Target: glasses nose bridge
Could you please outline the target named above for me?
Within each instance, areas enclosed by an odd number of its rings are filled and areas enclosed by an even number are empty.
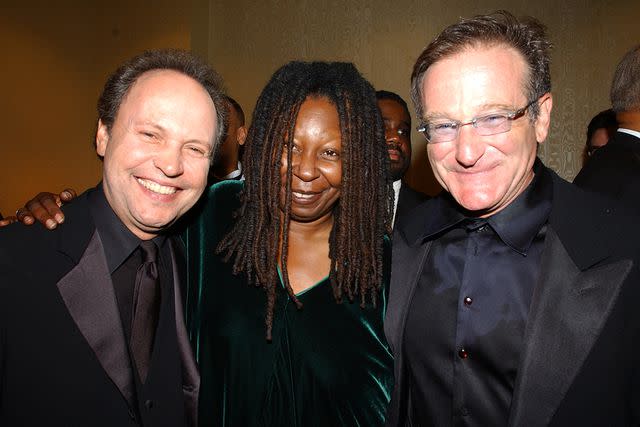
[[[473,118],[465,122],[461,122],[457,125],[455,129],[456,133],[454,139],[457,139],[459,137],[461,129],[465,126],[470,125],[475,129],[477,129],[477,118]]]

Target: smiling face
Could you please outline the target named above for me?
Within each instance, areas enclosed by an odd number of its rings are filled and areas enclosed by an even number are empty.
[[[533,166],[536,156],[538,142],[543,142],[547,136],[552,105],[551,94],[545,94],[538,101],[541,111],[533,123],[528,113],[512,122],[511,131],[489,136],[480,136],[471,125],[462,127],[457,138],[449,142],[431,143],[427,145],[429,160],[437,180],[455,199],[463,207],[477,216],[489,216],[509,205],[527,186],[533,178]],[[479,116],[498,111],[511,111],[524,107],[529,101],[525,94],[526,64],[521,54],[509,47],[499,45],[472,47],[440,60],[429,67],[424,76],[422,88],[425,121],[442,120],[457,120],[463,122]]]
[[[379,99],[378,104],[385,126],[385,140],[387,144],[390,162],[390,172],[394,181],[401,179],[409,167],[411,162],[411,151],[410,128],[411,119],[408,113],[400,103],[391,99]]]
[[[291,219],[300,222],[312,222],[325,219],[332,216],[332,210],[340,196],[342,173],[341,151],[342,147],[339,119],[336,107],[327,99],[323,97],[309,97],[301,104],[294,129],[291,165],[293,178],[292,183]],[[281,177],[282,187],[281,201],[285,196],[285,187],[288,164],[286,150],[282,157]]]
[[[115,213],[129,230],[143,240],[151,238],[170,225],[195,204],[205,188],[211,153],[216,130],[216,111],[212,100],[204,88],[194,80],[176,71],[164,70],[155,70],[144,73],[140,76],[123,99],[111,129],[99,122],[96,138],[97,153],[104,157],[103,172],[103,186],[106,198]]]

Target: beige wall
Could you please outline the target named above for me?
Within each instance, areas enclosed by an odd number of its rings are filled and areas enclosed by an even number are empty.
[[[96,183],[100,175],[101,165],[93,149],[96,116],[95,105],[107,75],[123,60],[146,49],[156,47],[190,47],[190,3],[177,0],[120,0],[105,2],[63,0],[56,2],[37,0],[28,2],[13,1],[11,6],[3,4],[0,8],[0,50],[3,56],[0,84],[0,212],[8,216],[29,197],[42,190],[61,190],[65,184],[81,190]]]
[[[207,48],[210,61],[226,79],[230,93],[250,112],[262,87],[278,66],[292,59],[315,59],[353,61],[364,75],[377,87],[396,91],[408,100],[409,78],[414,60],[431,38],[445,26],[456,21],[460,17],[506,8],[517,15],[534,15],[546,24],[555,47],[553,56],[552,77],[555,98],[552,130],[548,141],[542,145],[540,154],[545,162],[567,179],[572,179],[580,168],[580,157],[587,123],[594,114],[608,107],[608,86],[616,63],[631,46],[640,42],[640,2],[629,0],[544,0],[480,1],[462,0],[437,1],[423,0],[347,0],[340,2],[321,0],[291,0],[256,2],[252,0],[200,0],[200,15],[208,14],[210,20],[197,22],[198,34],[207,36]],[[415,186],[432,193],[437,189],[430,175],[423,144],[418,135],[413,133],[414,157],[408,180]]]
[[[149,47],[189,47],[206,57],[225,78],[230,92],[250,114],[260,90],[276,68],[292,59],[352,60],[376,87],[394,90],[407,98],[411,65],[420,51],[439,30],[459,17],[507,7],[516,14],[534,14],[548,25],[555,49],[552,68],[555,100],[552,131],[548,142],[541,147],[541,157],[564,177],[571,179],[579,169],[585,126],[592,115],[608,106],[608,85],[616,62],[629,47],[640,42],[640,2],[628,0],[510,1],[454,0],[446,2],[419,0],[358,0],[331,2],[324,0],[289,0],[260,2],[245,0],[118,0],[106,3],[65,0],[54,3],[36,0],[25,6],[2,6],[0,16],[0,48],[4,58],[0,83],[0,212],[8,215],[24,200],[42,189],[59,190],[66,184],[81,190],[97,182],[101,166],[92,149],[95,118],[95,102],[106,77],[120,61]],[[435,191],[421,140],[414,134],[414,157],[409,179],[412,184],[430,193]]]

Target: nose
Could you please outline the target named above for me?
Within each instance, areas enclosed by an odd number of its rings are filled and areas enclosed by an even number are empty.
[[[459,164],[465,167],[470,167],[474,166],[484,153],[485,149],[485,144],[480,141],[475,130],[472,126],[462,126],[459,130],[458,136],[455,142],[456,146],[456,159]]]
[[[397,143],[398,140],[399,142],[399,137],[397,129],[386,127],[385,130],[385,139],[387,143]]]
[[[308,152],[304,152],[299,154],[292,153],[293,159],[292,164],[293,170],[293,174],[299,178],[304,181],[311,181],[319,176],[319,172],[317,166],[317,159],[314,153]]]
[[[166,144],[159,149],[154,158],[154,165],[161,170],[164,175],[168,177],[176,177],[182,175],[184,171],[182,147],[171,145],[173,144]]]

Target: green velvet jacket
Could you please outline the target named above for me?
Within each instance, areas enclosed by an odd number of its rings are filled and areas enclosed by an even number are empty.
[[[229,264],[214,252],[219,241],[231,227],[233,213],[239,205],[238,195],[243,183],[236,181],[223,181],[210,187],[184,234],[189,268],[187,307],[187,322],[201,373],[201,389],[199,405],[199,425],[204,426],[382,426],[393,386],[392,358],[383,333],[383,319],[387,303],[390,253],[388,241],[385,246],[386,265],[385,284],[376,307],[361,308],[357,302],[336,304],[327,278],[298,295],[305,307],[298,311],[282,287],[276,299],[272,342],[266,342],[265,335],[266,294],[262,289],[248,284],[243,275],[233,275]]]

